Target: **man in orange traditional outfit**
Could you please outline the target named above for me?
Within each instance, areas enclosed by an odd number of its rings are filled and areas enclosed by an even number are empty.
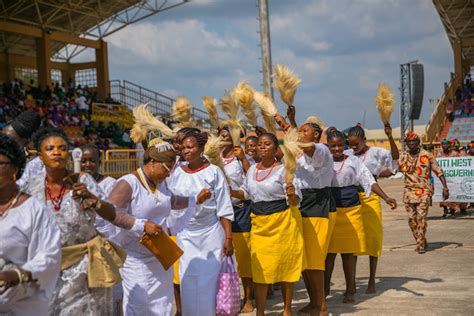
[[[409,150],[401,154],[399,160],[399,169],[404,173],[405,177],[404,202],[409,218],[408,222],[416,242],[416,251],[421,254],[426,252],[427,242],[425,236],[427,228],[427,219],[428,209],[431,204],[431,198],[433,194],[433,187],[430,181],[431,171],[440,179],[443,186],[443,200],[448,199],[449,193],[443,173],[435,158],[432,154],[421,148],[419,135],[409,131],[404,139]]]

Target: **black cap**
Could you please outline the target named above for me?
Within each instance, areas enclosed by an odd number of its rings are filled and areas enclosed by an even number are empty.
[[[41,123],[41,119],[38,113],[31,111],[27,111],[21,113],[11,124],[12,127],[19,136],[26,139],[31,137],[32,134],[40,127]]]

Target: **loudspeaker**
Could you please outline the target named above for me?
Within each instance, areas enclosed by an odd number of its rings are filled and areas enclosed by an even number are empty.
[[[411,104],[410,119],[414,120],[418,120],[420,117],[423,102],[424,86],[424,69],[422,64],[412,64],[411,67]]]

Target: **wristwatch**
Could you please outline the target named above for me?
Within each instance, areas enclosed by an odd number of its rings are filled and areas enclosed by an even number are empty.
[[[21,271],[21,275],[22,283],[27,283],[31,281],[30,278],[29,274],[22,270]]]

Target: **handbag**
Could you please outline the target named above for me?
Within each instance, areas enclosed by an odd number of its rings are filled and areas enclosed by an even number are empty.
[[[148,249],[159,261],[163,267],[166,271],[182,256],[183,250],[177,246],[175,242],[165,233],[165,232],[161,231],[151,235],[144,233],[139,242]]]
[[[236,270],[234,261],[232,257],[227,257],[223,260],[221,271],[219,275],[219,279],[217,295],[216,300],[216,315],[223,315],[230,316],[237,315],[240,311],[240,293],[239,278],[238,274]]]

